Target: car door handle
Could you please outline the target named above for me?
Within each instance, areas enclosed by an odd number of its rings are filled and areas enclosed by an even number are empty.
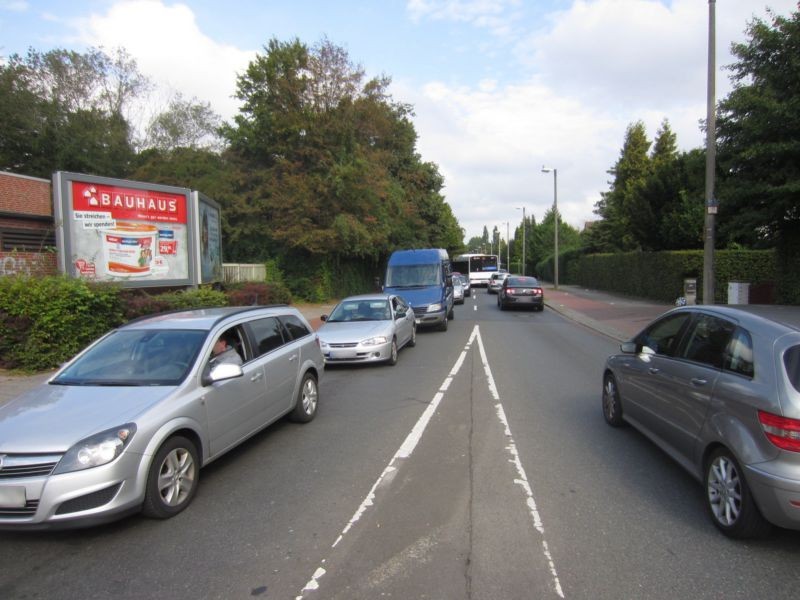
[[[648,369],[649,373],[654,375],[660,372],[660,369],[653,367],[652,367]]]
[[[692,385],[697,386],[703,386],[707,384],[708,383],[706,379],[698,378],[693,378],[690,380]]]
[[[295,361],[297,359],[297,355],[295,354],[290,357],[289,360],[291,362]]]
[[[262,378],[263,375],[262,372],[258,372],[251,377],[251,382],[254,382]]]

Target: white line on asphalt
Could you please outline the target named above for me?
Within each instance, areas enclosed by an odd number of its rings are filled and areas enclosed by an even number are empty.
[[[383,483],[388,484],[392,479],[398,467],[396,463],[408,458],[415,448],[429,422],[439,405],[444,395],[441,389],[449,385],[449,381],[458,373],[474,340],[478,334],[478,328],[476,325],[467,344],[440,388],[407,437],[388,464],[348,523],[332,545],[334,549],[349,531],[362,517],[369,507],[373,506],[376,490]],[[319,580],[327,573],[323,567],[319,567],[296,599],[301,600],[305,592],[319,589]],[[321,562],[325,564],[326,558]]]
[[[496,386],[482,341],[478,325],[475,325],[468,342],[453,367],[428,406],[402,444],[372,487],[363,501],[331,547],[335,548],[349,531],[362,517],[369,507],[374,506],[375,492],[381,484],[390,485],[399,467],[397,463],[410,457],[441,401],[453,378],[457,375],[473,343],[477,338],[480,355],[490,392],[496,403],[495,407],[508,441],[506,449],[511,455],[511,462],[515,465],[518,477],[513,481],[525,491],[526,500],[533,522],[534,527],[542,536],[543,551],[552,576],[556,593],[562,598],[564,597],[553,559],[544,536],[544,529],[528,479],[520,460]],[[319,581],[327,572],[321,565],[295,599],[302,600],[305,592],[317,590],[319,586]],[[323,566],[327,559],[322,559]]]
[[[504,428],[504,432],[509,441],[506,450],[511,454],[511,461],[516,467],[518,478],[513,481],[522,488],[526,495],[526,502],[532,518],[534,527],[542,536],[543,553],[548,563],[556,592],[561,598],[565,597],[562,589],[551,553],[544,535],[544,529],[531,487],[522,464],[498,393],[479,331],[477,337],[481,358],[491,394],[496,402],[495,408],[499,419]],[[478,330],[477,324],[474,330]]]

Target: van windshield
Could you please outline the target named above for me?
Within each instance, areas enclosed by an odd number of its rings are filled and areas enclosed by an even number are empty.
[[[441,280],[439,264],[422,264],[420,265],[402,265],[390,266],[387,271],[386,286],[394,288],[425,287],[430,286],[438,286]]]

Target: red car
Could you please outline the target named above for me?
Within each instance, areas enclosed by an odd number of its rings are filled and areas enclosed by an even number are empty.
[[[544,306],[544,299],[543,290],[535,277],[513,275],[509,275],[504,281],[498,293],[497,303],[499,308],[503,310],[510,307],[533,307],[535,310],[542,311]]]

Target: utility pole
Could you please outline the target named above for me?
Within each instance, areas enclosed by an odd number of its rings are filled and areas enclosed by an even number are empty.
[[[706,169],[704,239],[703,288],[703,304],[714,304],[715,300],[714,261],[715,232],[715,221],[718,205],[714,196],[715,188],[716,142],[715,95],[715,0],[709,0],[708,51],[707,115],[706,124],[707,129],[706,146]]]

